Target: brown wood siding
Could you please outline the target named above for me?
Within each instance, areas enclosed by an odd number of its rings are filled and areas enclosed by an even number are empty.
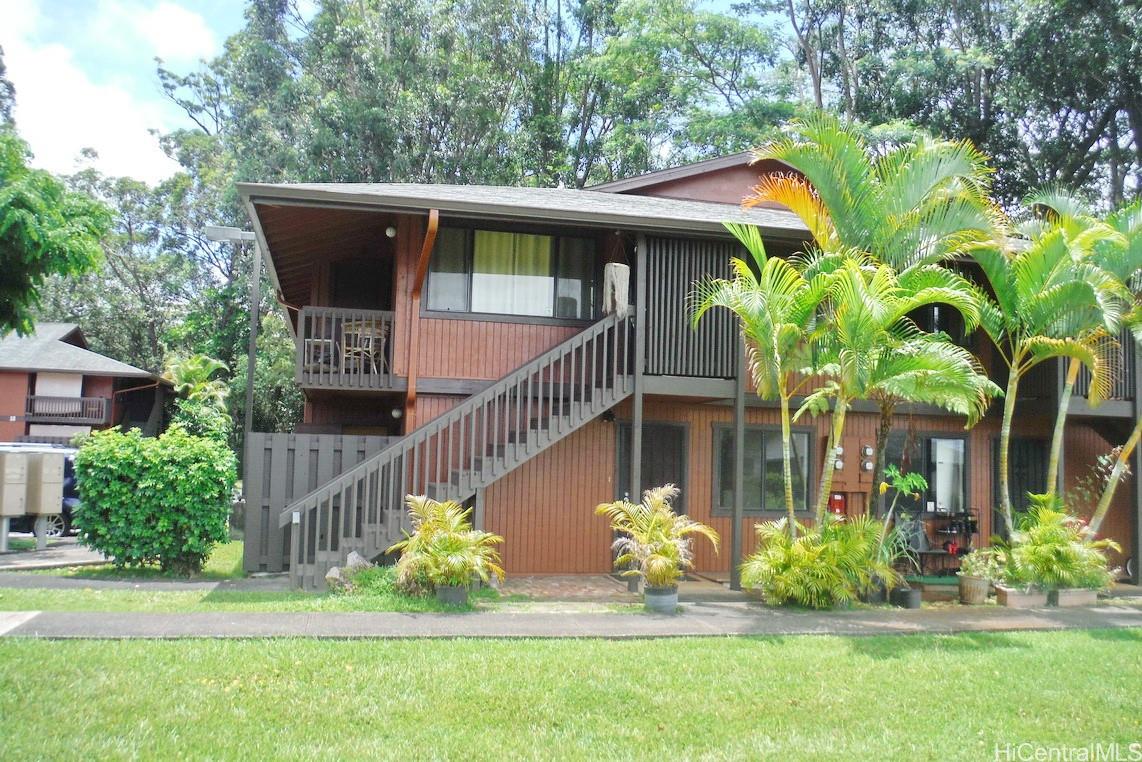
[[[13,442],[25,433],[25,424],[23,420],[30,383],[29,374],[20,372],[0,372],[0,442]],[[8,417],[14,417],[18,420],[10,421]]]
[[[418,363],[418,373],[421,377],[495,380],[581,331],[581,326],[560,326],[471,320],[422,318],[420,322],[420,337]]]
[[[1107,453],[1122,441],[1109,442],[1094,428],[1070,419],[1067,428],[1065,444],[1065,460],[1066,484],[1069,489],[1088,474],[1100,455]],[[1101,530],[1101,536],[1115,540],[1122,546],[1122,554],[1111,553],[1113,565],[1123,565],[1133,553],[1133,498],[1136,474],[1121,481]],[[1075,511],[1088,518],[1094,506],[1075,506]]]
[[[513,574],[564,573],[606,573],[611,567],[611,533],[606,521],[593,513],[596,504],[614,499],[615,425],[596,420],[524,464],[485,491],[485,528],[506,538],[501,550],[506,570]]]

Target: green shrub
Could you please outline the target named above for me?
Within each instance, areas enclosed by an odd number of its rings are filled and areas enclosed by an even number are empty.
[[[405,539],[391,546],[387,552],[400,552],[401,556],[396,565],[397,585],[405,593],[424,594],[440,586],[467,587],[475,576],[487,583],[493,575],[502,580],[504,576],[496,546],[503,538],[488,532],[473,529],[470,520],[471,511],[453,501],[439,502],[426,497],[409,495],[406,499],[413,530]]]
[[[956,573],[960,576],[968,576],[981,578],[989,580],[998,580],[1001,576],[1001,568],[996,550],[989,548],[984,548],[971,551],[962,557],[960,570]]]
[[[228,412],[214,404],[188,398],[175,401],[175,411],[172,417],[172,425],[178,424],[189,434],[196,437],[204,437],[223,442],[228,442],[233,428],[233,421]]]
[[[891,588],[903,579],[893,566],[894,559],[882,526],[868,516],[840,520],[827,515],[821,528],[796,525],[797,538],[791,538],[785,519],[757,524],[759,547],[741,566],[742,581],[745,586],[761,590],[768,602],[781,605],[791,602],[813,608],[828,608],[852,602],[859,594],[871,592],[880,582]]]
[[[1093,534],[1082,520],[1068,513],[1061,500],[1053,494],[1031,494],[1029,509],[1008,541],[997,543],[998,558],[1001,565],[1003,582],[1014,587],[1035,587],[1045,590],[1079,588],[1099,590],[1108,588],[1113,582],[1114,575],[1110,571],[1105,550],[1121,551],[1120,546],[1112,540],[1094,540]]]
[[[114,430],[95,432],[85,440],[76,457],[75,469],[83,504],[74,521],[81,543],[107,556],[117,567],[157,564],[165,571],[180,574],[197,573],[215,545],[226,541],[236,468],[234,455],[221,440],[193,436],[176,424],[159,438],[145,438],[137,429],[124,433]]]
[[[718,551],[719,537],[715,530],[688,517],[674,513],[672,502],[680,492],[672,483],[657,488],[645,490],[642,504],[636,504],[623,500],[597,505],[596,513],[610,518],[612,529],[619,534],[613,545],[616,556],[614,563],[616,569],[621,569],[624,576],[638,576],[643,578],[648,588],[674,588],[686,569],[693,567],[692,536],[705,536]]]

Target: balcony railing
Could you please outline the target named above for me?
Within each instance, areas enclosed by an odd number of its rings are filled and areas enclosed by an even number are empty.
[[[393,312],[385,311],[321,307],[303,307],[300,311],[298,327],[297,380],[302,386],[337,389],[392,389],[391,354]]]
[[[111,399],[101,397],[68,397],[34,395],[26,397],[25,419],[30,422],[82,425],[103,425],[110,422],[111,408]]]

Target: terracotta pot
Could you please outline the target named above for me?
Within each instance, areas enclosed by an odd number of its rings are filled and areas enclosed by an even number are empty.
[[[462,606],[468,604],[468,588],[464,586],[436,586],[436,597],[438,601],[450,605]]]
[[[678,602],[678,586],[660,588],[646,587],[644,591],[644,605],[647,610],[655,613],[670,614],[676,613]]]
[[[961,604],[970,605],[981,605],[986,602],[990,588],[990,582],[987,578],[964,575],[960,575],[959,580],[959,597]]]
[[[1035,608],[1047,606],[1047,593],[1033,588],[1028,591],[996,585],[997,600],[1000,605],[1013,608]]]
[[[1097,591],[1093,590],[1092,589],[1063,589],[1052,591],[1048,597],[1048,604],[1061,607],[1070,607],[1093,606],[1097,604]]]

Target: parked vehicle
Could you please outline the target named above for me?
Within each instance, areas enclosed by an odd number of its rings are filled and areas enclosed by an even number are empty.
[[[56,538],[71,535],[73,519],[81,504],[78,492],[74,466],[75,448],[36,444],[8,445],[8,447],[18,447],[29,452],[46,452],[61,453],[65,456],[62,507],[59,514],[46,516],[46,529],[48,538]],[[33,532],[37,515],[25,515],[10,518],[9,532]]]

